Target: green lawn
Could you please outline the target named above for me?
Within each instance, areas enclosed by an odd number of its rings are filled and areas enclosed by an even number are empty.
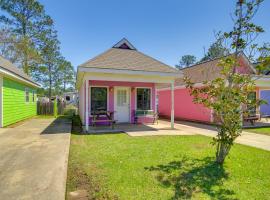
[[[261,128],[249,128],[245,129],[245,131],[250,132],[261,134],[268,135],[270,136],[270,127],[263,127]]]
[[[164,136],[142,137],[131,137],[124,134],[80,135],[72,134],[71,141],[67,187],[67,194],[71,191],[82,189],[88,190],[91,199],[122,199],[127,200],[132,199],[136,200],[145,199],[218,199],[269,199],[270,195],[270,152],[241,145],[236,145],[232,148],[231,153],[223,167],[219,167],[213,162],[214,148],[210,143],[211,139],[203,136]]]

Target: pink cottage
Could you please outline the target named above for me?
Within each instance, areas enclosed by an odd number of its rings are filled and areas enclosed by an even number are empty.
[[[186,89],[185,84],[182,77],[180,77],[175,80],[174,100],[175,104],[174,109],[174,113],[175,119],[179,120],[198,121],[196,122],[213,123],[214,121],[214,114],[212,110],[207,108],[200,104],[193,103],[193,98],[190,94],[188,89]],[[220,58],[204,62],[182,69],[183,75],[190,78],[195,84],[195,87],[202,87],[204,81],[209,81],[221,76],[220,73],[221,68],[217,66]],[[238,73],[245,74],[249,74],[253,76],[255,80],[256,86],[256,90],[251,96],[251,98],[258,98],[263,99],[270,102],[270,80],[269,76],[264,76],[256,77],[256,70],[244,54],[241,54],[238,61],[240,66],[237,69]],[[166,86],[158,90],[158,95],[159,99],[158,110],[160,115],[164,117],[170,117],[170,111],[171,107],[168,105],[167,100],[171,98],[171,94],[170,87]],[[266,116],[270,116],[270,104],[256,108],[256,113],[262,117]]]
[[[123,39],[110,49],[88,61],[80,65],[77,70],[77,80],[76,84],[79,92],[79,114],[87,132],[89,129],[89,125],[96,125],[104,123],[111,123],[108,119],[113,120],[117,123],[135,123],[133,122],[143,123],[152,122],[153,114],[157,112],[157,87],[165,83],[170,85],[172,94],[174,90],[174,79],[182,77],[181,72],[140,52],[126,39]],[[172,129],[174,125],[174,101],[173,94],[172,97],[166,100],[170,106],[171,123]],[[99,113],[107,113],[103,117],[108,118],[103,120]]]

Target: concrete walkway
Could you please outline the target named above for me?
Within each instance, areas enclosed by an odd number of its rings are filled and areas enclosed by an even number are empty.
[[[237,143],[246,145],[270,151],[270,136],[260,134],[252,133],[244,131],[236,140],[235,142]],[[190,122],[186,122],[180,121],[182,122],[177,122],[175,125],[176,128],[191,133],[198,134],[211,137],[215,137],[217,133],[215,127],[208,125]],[[165,121],[161,121],[161,123],[167,124],[170,122]]]
[[[65,200],[66,175],[70,140],[71,123],[66,119],[59,119],[49,118],[45,119],[35,118],[27,121],[18,127],[6,129],[1,129],[0,134],[0,199],[15,200],[21,199],[58,200]]]

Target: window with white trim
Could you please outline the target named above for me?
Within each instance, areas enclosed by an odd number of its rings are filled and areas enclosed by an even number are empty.
[[[29,100],[29,89],[27,87],[25,90],[25,102],[29,102],[30,98]]]
[[[91,87],[91,112],[102,111],[107,111],[107,88],[105,87]]]
[[[137,102],[136,100],[137,104],[137,110],[150,110],[151,108],[151,89],[149,88],[137,88]]]
[[[32,101],[35,102],[35,91],[32,91]]]

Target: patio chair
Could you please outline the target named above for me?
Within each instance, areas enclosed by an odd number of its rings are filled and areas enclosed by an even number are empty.
[[[153,124],[157,123],[158,125],[158,113],[157,113],[152,110],[134,110],[134,124],[138,124],[138,119],[141,117],[145,117],[150,118],[154,121],[152,121]]]

